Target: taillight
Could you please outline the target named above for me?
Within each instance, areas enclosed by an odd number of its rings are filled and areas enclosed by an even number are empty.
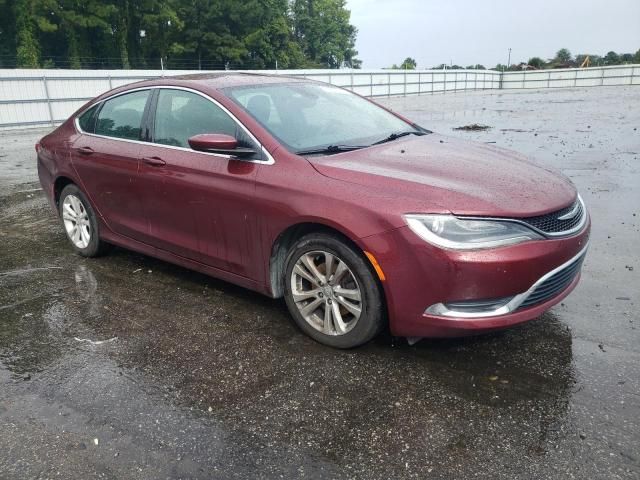
[[[38,154],[40,152],[42,148],[40,142],[37,142],[35,145],[35,150]]]

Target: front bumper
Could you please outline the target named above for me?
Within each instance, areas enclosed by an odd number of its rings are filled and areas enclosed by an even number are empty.
[[[387,302],[391,333],[398,336],[417,337],[447,337],[477,334],[507,327],[536,318],[568,295],[579,282],[581,263],[586,253],[590,230],[590,218],[583,229],[572,237],[534,241],[495,249],[471,251],[455,251],[440,249],[424,242],[406,227],[365,239],[367,249],[374,254],[386,277],[383,283]],[[569,267],[572,271],[562,277]]]
[[[460,317],[446,317],[424,313],[422,317],[425,327],[423,334],[413,336],[438,337],[460,337],[485,333],[506,328],[535,319],[568,296],[578,284],[580,277],[580,272],[569,285],[557,295],[545,302],[526,309],[514,311],[510,313],[478,318]]]
[[[500,299],[477,300],[449,303],[436,303],[425,310],[425,315],[465,319],[480,319],[510,314],[522,308],[539,305],[553,299],[566,290],[580,272],[581,267],[587,251],[588,244],[575,256],[563,264],[549,272],[539,279],[526,291],[513,296]]]

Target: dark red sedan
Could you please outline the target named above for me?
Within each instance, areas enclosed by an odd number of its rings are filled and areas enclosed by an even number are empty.
[[[583,202],[568,178],[527,162],[521,155],[484,144],[467,142],[435,134],[365,98],[326,84],[288,77],[226,73],[158,79],[117,88],[91,101],[37,145],[39,178],[51,203],[59,215],[72,247],[82,256],[96,256],[111,243],[191,268],[276,298],[283,296],[298,327],[316,340],[335,347],[354,347],[370,340],[388,324],[392,335],[411,337],[457,336],[491,331],[533,319],[564,298],[577,284],[588,244],[590,221]]]

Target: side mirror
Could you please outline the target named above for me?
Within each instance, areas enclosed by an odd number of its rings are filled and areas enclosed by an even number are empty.
[[[254,149],[238,147],[238,143],[237,139],[229,135],[223,134],[199,134],[189,138],[188,142],[191,148],[197,151],[225,154],[233,156],[248,156],[256,153]]]

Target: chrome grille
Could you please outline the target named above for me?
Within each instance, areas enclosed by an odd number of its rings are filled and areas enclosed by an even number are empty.
[[[544,233],[551,234],[561,234],[571,230],[579,226],[583,220],[585,213],[583,203],[578,199],[573,204],[558,211],[543,215],[519,219],[518,220]],[[575,215],[561,221],[562,217],[569,214],[575,210]]]
[[[518,310],[541,304],[554,297],[560,293],[571,284],[580,271],[586,252],[564,268],[555,273],[536,286],[534,290],[529,295],[519,306]]]

